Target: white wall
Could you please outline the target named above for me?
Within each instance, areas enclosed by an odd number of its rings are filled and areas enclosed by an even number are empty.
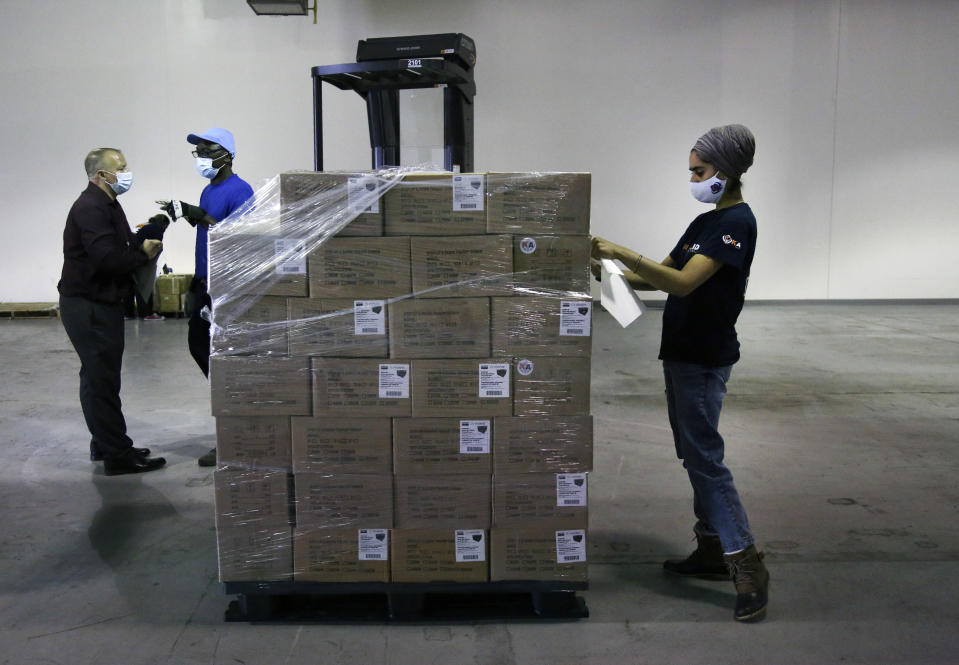
[[[746,178],[746,194],[760,221],[750,298],[959,298],[959,263],[951,257],[950,240],[959,229],[950,185],[959,133],[954,65],[959,59],[959,2],[947,0],[591,0],[320,0],[319,25],[303,17],[256,18],[243,0],[77,0],[67,3],[0,0],[0,139],[4,156],[0,181],[2,227],[0,301],[55,300],[61,260],[61,234],[66,212],[85,183],[81,160],[90,148],[106,145],[123,148],[137,181],[122,201],[132,224],[147,220],[157,198],[197,199],[205,181],[195,174],[185,135],[217,124],[231,129],[238,139],[237,171],[255,186],[280,170],[312,167],[311,66],[353,61],[358,38],[460,31],[477,40],[476,166],[478,170],[588,170],[593,172],[593,231],[658,257],[665,256],[690,219],[705,208],[688,196],[686,159],[693,141],[710,126],[731,122],[747,123],[757,135],[757,161]],[[365,111],[360,97],[325,86],[326,166],[331,169],[364,168],[370,163]],[[165,260],[178,271],[191,271],[193,232],[177,225],[167,236]]]

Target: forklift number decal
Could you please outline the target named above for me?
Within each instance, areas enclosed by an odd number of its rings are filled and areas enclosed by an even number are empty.
[[[422,63],[421,59],[407,59],[407,67],[414,68],[418,68],[422,67]]]

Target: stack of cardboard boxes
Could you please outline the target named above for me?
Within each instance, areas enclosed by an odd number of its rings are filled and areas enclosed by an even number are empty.
[[[170,273],[157,276],[154,288],[154,294],[153,307],[156,312],[168,314],[180,314],[184,313],[186,295],[193,277],[193,274],[181,274]]]
[[[225,318],[217,313],[211,362],[213,415],[217,416],[218,468],[215,474],[220,577],[225,581],[249,580],[443,582],[586,579],[587,475],[592,463],[592,422],[589,405],[592,304],[589,295],[589,173],[406,174],[380,198],[361,197],[377,182],[370,174],[289,173],[279,176],[279,221],[265,234],[259,224],[231,229],[211,242],[211,291],[239,289]],[[247,261],[263,278],[240,278],[237,265]]]

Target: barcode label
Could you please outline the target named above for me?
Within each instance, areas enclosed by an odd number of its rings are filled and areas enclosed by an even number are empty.
[[[377,553],[367,553],[366,555],[366,559],[382,559],[383,557],[381,554]]]
[[[557,563],[567,563],[586,562],[586,534],[585,530],[570,530],[566,531],[556,531],[555,536]]]
[[[384,300],[370,300],[368,301],[354,300],[354,335],[386,335],[386,305]]]
[[[389,533],[387,529],[360,529],[358,532],[358,560],[362,561],[369,560],[385,561],[389,559]]]
[[[305,247],[304,243],[300,239],[294,238],[274,239],[274,251],[275,273],[280,275],[297,274],[306,275],[307,271],[306,263],[307,263]]]
[[[491,390],[487,390],[489,391],[486,391],[486,395],[491,397],[496,396],[502,396],[502,391]]]
[[[366,213],[379,214],[379,198],[378,183],[375,177],[370,176],[368,177],[352,177],[348,179],[348,201],[349,211],[355,213]]]
[[[563,501],[564,506],[565,505],[580,505],[580,501],[577,499],[567,499]]]
[[[379,389],[378,396],[382,398],[396,399],[395,398],[405,399],[409,398],[410,368],[410,364],[388,364],[384,363],[379,365]]]
[[[590,336],[591,310],[593,304],[589,301],[561,301],[560,316],[560,336]]]
[[[289,266],[283,265],[285,266],[280,266],[280,272],[284,274],[298,274],[299,270],[294,266]]]
[[[374,334],[378,332],[378,329],[374,327],[365,327],[360,330],[364,334]]]
[[[467,554],[462,556],[462,560],[464,561],[479,560],[479,555],[478,555]]]
[[[469,204],[465,203],[460,205],[460,209],[463,210],[467,210],[474,209],[478,208],[476,204]]]
[[[491,427],[491,420],[460,420],[460,454],[490,454]]]
[[[510,378],[510,363],[480,363],[478,367],[479,393],[479,398],[496,398],[509,396]]]
[[[556,474],[556,486],[557,506],[561,507],[578,506],[587,507],[587,473],[577,473],[573,474]]]
[[[453,211],[480,211],[484,209],[484,201],[485,191],[483,175],[470,174],[466,175],[455,175],[452,180],[453,188]]]
[[[455,544],[455,558],[457,563],[465,562],[486,561],[486,550],[485,531],[481,529],[479,530],[457,530],[454,532]]]
[[[403,392],[399,391],[393,390],[388,390],[384,392],[384,393],[386,397],[402,397]]]
[[[564,562],[565,561],[579,561],[580,557],[576,555],[568,555],[563,557]]]
[[[570,335],[582,335],[583,333],[583,329],[581,328],[571,328],[567,329],[567,334]]]

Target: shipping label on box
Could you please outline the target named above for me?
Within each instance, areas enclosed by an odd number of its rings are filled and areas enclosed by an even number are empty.
[[[516,474],[554,472],[583,472],[592,470],[593,460],[593,420],[591,415],[576,416],[539,416],[494,418],[493,464],[495,474]]]
[[[410,265],[410,241],[407,237],[384,238],[352,238],[338,237],[329,239],[309,255],[309,294],[311,298],[342,298],[367,299],[390,298],[409,294],[411,290]]]
[[[488,474],[456,475],[451,474],[446,476],[426,475],[396,475],[395,480],[395,522],[397,528],[488,528],[491,520],[491,478]]]
[[[390,356],[404,358],[478,358],[490,356],[490,311],[488,298],[410,299],[393,302],[389,307],[390,335]]]
[[[292,468],[290,418],[285,416],[221,416],[216,419],[216,444],[218,465],[235,468],[254,469],[279,469],[288,470]]]
[[[388,355],[387,318],[387,308],[385,300],[323,299],[288,299],[290,354],[296,356],[373,357],[382,358]]]
[[[547,581],[588,581],[587,552],[587,533],[585,529],[559,529],[549,524],[542,526],[528,525],[512,528],[493,528],[490,534],[490,581],[530,580]]]
[[[385,529],[328,528],[320,529],[305,529],[297,528],[294,534],[294,580],[299,581],[328,582],[389,582],[389,531]]]
[[[387,417],[295,417],[291,419],[293,469],[294,473],[315,472],[327,474],[347,474],[354,473],[389,474],[392,470],[391,420]]]
[[[281,227],[285,232],[301,236],[316,236],[332,228],[338,228],[337,236],[383,236],[383,217],[378,192],[384,186],[373,174],[314,172],[289,172],[280,174],[280,193]]]
[[[270,234],[225,232],[211,236],[209,247],[209,292],[215,296],[226,294],[248,294],[291,297],[307,297],[308,287],[306,256],[306,244],[302,238]]]
[[[488,199],[487,233],[574,235],[588,235],[590,231],[590,195],[591,177],[589,173],[491,173],[487,175]]]
[[[217,356],[210,357],[210,371],[212,415],[217,416],[241,415],[245,416],[276,415],[311,415],[312,402],[309,358]]]
[[[512,404],[510,380],[511,373],[509,363],[504,360],[448,359],[422,359],[412,361],[412,387],[413,395],[412,416],[417,417],[453,417],[474,418],[512,415]]]
[[[491,308],[493,355],[516,356],[554,356],[587,357],[591,356],[591,322],[592,302],[588,300],[567,300],[545,297],[492,297]]]
[[[257,355],[288,354],[287,298],[278,296],[252,296],[240,296],[230,308],[235,312],[228,321],[223,321],[221,317],[217,319],[217,325],[211,329],[211,339],[213,354],[244,354]]]
[[[457,418],[393,418],[393,433],[394,473],[399,474],[489,474],[491,469],[491,423],[490,419],[478,420],[465,420]]]
[[[288,475],[285,471],[271,471],[218,469],[214,472],[215,506],[216,527],[253,525],[264,522],[274,524],[290,522],[290,499]]]
[[[513,248],[512,236],[500,235],[486,236],[440,237],[411,237],[412,288],[416,298],[439,298],[481,296],[512,296]]]
[[[588,358],[545,357],[520,358],[515,361],[514,398],[514,415],[521,416],[564,415],[585,415],[589,413],[590,403],[590,362]]]
[[[369,527],[390,528],[393,524],[393,476],[385,474],[333,474],[301,473],[294,476],[296,503],[296,525],[301,528]]]
[[[486,582],[489,578],[489,567],[487,559],[487,544],[486,531],[479,534],[469,529],[396,529],[391,532],[392,539],[391,550],[392,582],[454,582],[465,583]],[[457,531],[461,532],[458,544]],[[480,535],[480,543],[474,538]]]
[[[542,523],[548,520],[563,528],[585,528],[588,522],[587,489],[586,474],[532,474],[495,476],[493,480],[493,509],[492,526],[497,527],[508,527]]]
[[[292,527],[285,523],[279,524],[258,523],[254,525],[230,526],[218,526],[216,531],[219,575],[219,582],[290,581],[293,577],[293,562]]]
[[[389,416],[411,416],[410,377],[410,364],[398,362],[384,363],[375,359],[350,359],[312,358],[314,381],[314,416],[357,416],[366,417]]]
[[[514,277],[516,289],[520,292],[524,289],[542,292],[542,295],[563,296],[568,298],[589,299],[590,289],[590,261],[591,242],[588,236],[528,236],[516,235],[514,239]]]
[[[385,219],[385,236],[413,236],[422,235],[443,236],[485,234],[487,223],[484,203],[485,193],[485,177],[481,174],[461,174],[438,173],[408,175],[384,195]]]

